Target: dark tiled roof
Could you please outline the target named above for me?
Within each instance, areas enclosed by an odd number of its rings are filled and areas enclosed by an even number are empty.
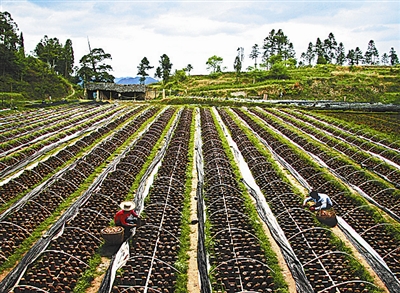
[[[98,82],[100,83],[87,83],[85,87],[86,87],[87,90],[94,91],[98,90],[105,91],[112,91],[120,93],[133,92],[140,92],[145,93],[146,89],[145,85],[139,85],[135,84],[131,85],[124,85],[112,83]]]

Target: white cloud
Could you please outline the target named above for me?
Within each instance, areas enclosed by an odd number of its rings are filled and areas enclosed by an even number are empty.
[[[305,35],[310,36],[307,42],[302,41],[300,37],[292,40],[298,53],[305,51],[309,41],[315,43],[317,36],[322,40],[326,38],[331,31],[335,35],[336,41],[342,42],[347,50],[356,48],[357,46],[364,51],[367,47],[369,41],[374,40],[377,47],[383,53],[389,51],[390,47],[396,47],[400,48],[400,23],[398,17],[400,5],[394,3],[382,2],[366,2],[360,3],[351,7],[340,8],[335,13],[328,16],[323,15],[319,15],[311,17],[302,16],[294,21],[298,31],[297,36],[303,36],[300,32],[306,32]],[[296,44],[300,45],[302,49],[299,52]]]
[[[219,34],[223,32],[230,35],[239,33],[245,31],[245,25],[232,22],[218,21],[198,16],[185,16],[173,14],[165,14],[160,16],[151,23],[151,27],[155,33],[166,36],[173,36],[177,37],[182,36],[190,36],[194,37],[201,36],[207,36]]]
[[[318,37],[323,40],[332,32],[338,42],[343,42],[346,50],[359,46],[362,50],[366,49],[369,40],[373,39],[380,53],[388,52],[391,46],[400,51],[399,15],[399,5],[393,1],[269,1],[82,1],[69,1],[2,1],[2,10],[9,11],[23,33],[27,50],[31,52],[43,36],[56,37],[63,43],[68,39],[72,40],[76,63],[88,50],[87,37],[89,37],[92,48],[102,48],[113,56],[111,63],[115,76],[136,76],[138,63],[144,57],[148,58],[151,65],[157,67],[161,54],[167,54],[173,64],[173,70],[182,68],[190,63],[194,66],[193,74],[207,74],[205,62],[210,56],[215,55],[223,57],[228,70],[232,70],[237,47],[245,47],[244,69],[254,62],[248,56],[253,45],[257,43],[261,48],[264,39],[272,29],[282,29],[292,42],[298,55],[305,51],[309,42],[315,42]]]

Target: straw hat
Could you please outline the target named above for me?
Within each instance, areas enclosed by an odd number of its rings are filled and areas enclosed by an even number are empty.
[[[120,204],[120,208],[124,210],[125,211],[130,211],[134,209],[135,208],[135,204],[133,202],[129,201],[125,201]]]

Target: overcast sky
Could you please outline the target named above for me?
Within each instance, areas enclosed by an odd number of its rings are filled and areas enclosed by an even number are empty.
[[[88,37],[92,48],[103,48],[113,59],[108,63],[114,68],[112,73],[115,77],[136,76],[139,63],[143,57],[147,57],[153,67],[159,66],[160,55],[168,55],[173,66],[172,71],[183,68],[190,64],[194,67],[191,74],[207,74],[206,63],[209,57],[216,55],[223,58],[223,64],[229,71],[233,71],[233,65],[238,46],[244,48],[244,68],[254,64],[249,57],[252,45],[257,44],[262,47],[264,39],[272,29],[282,29],[292,43],[298,57],[305,51],[309,42],[315,43],[318,37],[323,41],[332,31],[337,41],[344,44],[346,53],[358,46],[364,53],[370,40],[374,40],[380,55],[388,52],[392,46],[400,57],[400,1],[323,1],[319,0],[309,1],[291,0],[269,1],[265,0],[253,1],[200,1],[154,1],[116,0],[112,1],[52,0],[0,0],[1,11],[8,11],[24,36],[26,52],[30,54],[45,35],[58,38],[63,45],[68,38],[72,40],[76,65],[81,57],[89,52],[88,45]],[[150,76],[154,76],[154,69],[148,72]]]

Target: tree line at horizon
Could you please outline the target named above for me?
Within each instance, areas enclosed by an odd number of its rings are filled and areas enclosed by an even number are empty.
[[[101,48],[91,49],[89,44],[89,53],[81,57],[79,61],[79,67],[74,65],[75,60],[72,42],[69,38],[63,45],[57,37],[49,38],[46,34],[39,42],[30,56],[25,53],[23,33],[19,33],[18,27],[8,12],[0,12],[0,68],[2,76],[8,75],[17,80],[23,81],[25,77],[33,67],[43,69],[43,65],[38,65],[38,59],[47,66],[48,70],[74,83],[87,82],[114,82],[115,77],[109,73],[113,67],[107,63],[112,59],[111,54],[107,53]],[[393,66],[399,64],[399,59],[393,47],[388,52],[380,56],[373,40],[369,42],[364,54],[359,47],[351,49],[346,53],[342,42],[337,42],[333,33],[329,34],[325,41],[318,38],[315,43],[310,42],[305,53],[301,53],[299,62],[297,62],[296,55],[293,44],[280,28],[277,32],[274,28],[263,41],[262,48],[257,43],[253,46],[249,57],[254,61],[254,65],[247,68],[248,72],[260,70],[258,66],[265,70],[269,70],[273,76],[285,75],[286,68],[297,67],[309,67],[316,64],[357,65],[378,65]],[[159,65],[156,69],[155,76],[161,79],[165,85],[170,79],[173,64],[167,54],[160,56]],[[215,55],[206,60],[207,69],[212,74],[219,73],[227,68],[222,66],[223,58]],[[137,68],[141,83],[144,83],[147,71],[155,67],[144,56]],[[244,48],[239,46],[233,65],[235,72],[239,75],[241,71],[244,58]],[[184,79],[193,68],[189,63],[186,68],[175,70],[174,75],[176,79]],[[260,65],[256,61],[261,57]]]
[[[369,41],[367,48],[364,54],[360,48],[350,49],[346,55],[344,44],[336,41],[334,34],[331,32],[325,40],[322,40],[318,37],[315,43],[309,42],[306,52],[302,52],[300,56],[299,67],[315,64],[328,64],[345,65],[347,61],[347,65],[395,65],[399,64],[399,60],[393,46],[388,53],[384,53],[381,58],[373,40]],[[265,64],[274,63],[276,58],[278,61],[295,59],[295,51],[293,45],[281,29],[277,31],[273,29],[264,40],[263,48],[264,50],[262,57]],[[252,48],[251,53],[249,57],[256,60],[260,53],[256,43]]]

